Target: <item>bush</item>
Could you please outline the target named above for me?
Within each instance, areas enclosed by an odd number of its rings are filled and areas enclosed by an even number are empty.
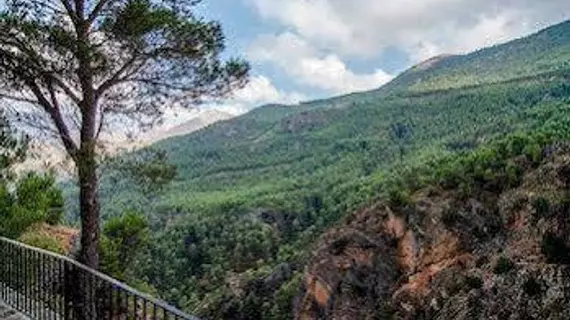
[[[19,237],[19,241],[29,245],[35,247],[56,253],[61,254],[66,254],[63,245],[55,238],[45,234],[39,233],[32,231],[30,231],[23,234]]]
[[[457,195],[459,199],[467,199],[473,196],[477,189],[476,188],[472,183],[466,182],[462,182],[457,188]]]
[[[64,203],[61,191],[55,187],[55,181],[53,176],[30,173],[19,180],[18,180],[13,191],[9,191],[9,188],[0,183],[0,232],[4,235],[12,238],[16,238],[32,225],[41,222],[46,222],[50,224],[57,224],[61,219],[64,209],[63,210]]]
[[[543,236],[541,247],[541,251],[546,258],[548,263],[559,264],[570,264],[570,248],[566,244],[564,240],[554,234],[549,232]]]
[[[462,218],[462,217],[458,212],[453,209],[449,209],[445,211],[444,211],[442,215],[442,221],[444,225],[448,228],[450,228],[456,225]]]
[[[532,297],[532,296],[536,296],[541,294],[542,292],[542,287],[540,283],[535,279],[531,277],[523,283],[523,291],[528,295]]]
[[[479,277],[473,276],[467,276],[465,280],[465,285],[466,285],[468,289],[480,289],[482,288],[484,284],[483,280]]]
[[[509,187],[515,187],[519,186],[522,182],[522,180],[524,173],[524,168],[523,168],[516,164],[511,162],[508,162],[505,168],[507,183]]]
[[[523,152],[526,158],[530,161],[535,165],[539,164],[542,159],[543,154],[541,146],[536,142],[532,142],[534,143],[530,143],[524,148]]]
[[[543,197],[538,197],[533,201],[532,205],[534,209],[535,213],[536,220],[538,220],[541,218],[547,217],[550,211],[550,204],[548,200]]]
[[[60,224],[62,220],[64,211],[60,208],[49,208],[45,214],[45,222],[53,226]]]
[[[289,319],[293,318],[292,312],[294,309],[293,300],[294,302],[296,296],[299,295],[301,284],[303,280],[303,273],[298,272],[287,282],[280,287],[274,295],[275,298],[273,307],[270,311],[270,317],[267,318],[279,320],[280,319]]]
[[[377,302],[376,313],[376,317],[373,319],[385,320],[389,320],[396,319],[395,314],[396,314],[396,310],[394,306],[389,302],[385,301],[381,299]]]
[[[393,207],[404,207],[412,203],[411,197],[405,189],[395,188],[391,189],[390,189],[388,193],[390,205]]]
[[[99,250],[101,257],[101,270],[121,280],[126,281],[129,273],[136,262],[147,250],[150,239],[148,223],[147,219],[139,213],[130,211],[120,217],[116,217],[111,219],[104,225],[101,240],[99,246]]]
[[[514,263],[508,258],[503,256],[499,258],[493,270],[495,274],[503,274],[507,273],[514,268]]]
[[[64,209],[64,202],[62,193],[55,185],[55,178],[50,175],[39,175],[34,173],[30,173],[22,179],[19,182],[16,188],[16,197],[19,205],[29,211],[34,211],[41,212],[45,221],[52,225],[60,222]]]
[[[445,144],[446,149],[450,150],[451,151],[456,152],[468,150],[472,150],[476,148],[478,143],[475,139],[470,139],[472,140],[460,140],[449,142]]]
[[[111,241],[108,237],[103,234],[100,239],[99,245],[100,265],[100,270],[105,273],[111,275],[118,280],[125,281],[124,272],[120,261],[119,260],[119,246],[117,242]]]
[[[17,238],[31,226],[44,220],[44,216],[42,212],[36,211],[30,211],[23,208],[19,206],[15,206],[11,208],[10,216],[4,218],[2,222],[2,233],[7,236],[13,238]]]

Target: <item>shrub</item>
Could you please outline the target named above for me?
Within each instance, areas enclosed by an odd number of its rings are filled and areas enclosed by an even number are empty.
[[[468,150],[472,150],[476,148],[478,143],[475,139],[471,139],[469,140],[460,140],[449,142],[445,144],[446,149],[450,150],[451,151],[456,152]]]
[[[31,246],[46,250],[60,254],[65,254],[64,248],[58,239],[55,238],[48,235],[32,231],[30,231],[23,234],[19,237],[19,241],[20,241]]]
[[[480,289],[482,288],[484,284],[483,280],[479,277],[475,276],[467,276],[465,279],[465,285],[466,285],[468,289]]]
[[[476,261],[476,267],[479,268],[483,267],[483,266],[489,262],[489,258],[486,256],[480,256]]]
[[[51,208],[47,210],[45,218],[46,223],[47,223],[52,226],[57,225],[62,221],[63,215],[63,210],[62,210],[58,208]]]
[[[532,205],[534,209],[536,218],[536,220],[539,220],[540,218],[547,217],[550,211],[550,204],[548,200],[543,197],[538,197],[533,201]]]
[[[515,134],[508,138],[506,145],[507,145],[506,148],[507,156],[516,156],[522,154],[525,149],[525,148],[529,143],[531,139],[531,137],[518,133],[519,134]]]
[[[503,256],[499,258],[493,270],[495,274],[503,274],[507,273],[514,268],[514,263],[508,258]]]
[[[62,193],[55,185],[55,178],[50,175],[41,175],[33,173],[29,173],[28,175],[21,179],[16,187],[16,197],[20,206],[28,211],[32,211],[39,212],[43,215],[43,219],[51,225],[59,223],[63,213],[64,202]]]
[[[133,211],[128,211],[123,216],[110,219],[104,226],[99,246],[99,250],[101,257],[101,270],[112,275],[121,280],[127,280],[128,274],[137,260],[147,249],[150,239],[148,222],[145,216]]]
[[[396,319],[395,315],[396,311],[392,304],[383,300],[379,300],[377,303],[376,311],[376,315],[375,319],[384,320],[389,320]]]
[[[549,232],[543,236],[541,247],[541,251],[546,258],[548,263],[561,264],[570,264],[570,248],[566,244],[564,240],[554,234]]]
[[[532,296],[536,296],[542,293],[542,287],[540,283],[535,279],[531,277],[523,283],[523,290],[527,295]]]
[[[397,188],[392,188],[394,189],[390,189],[388,193],[389,199],[391,206],[396,207],[404,207],[412,203],[412,201],[408,192],[403,189]]]
[[[472,183],[468,182],[463,182],[458,186],[457,191],[457,195],[459,199],[467,199],[473,196],[477,189],[476,188]]]
[[[523,151],[525,157],[535,165],[539,164],[542,159],[543,154],[541,146],[537,142],[533,142],[526,145]]]
[[[119,260],[119,245],[115,242],[111,241],[108,237],[103,234],[100,239],[99,245],[100,265],[100,270],[105,273],[111,275],[119,280],[125,281],[124,277],[123,270],[121,263]]]
[[[12,238],[16,238],[32,225],[41,222],[46,222],[50,224],[57,224],[63,215],[64,205],[62,193],[55,185],[55,181],[53,177],[48,175],[43,176],[38,174],[30,173],[18,180],[13,191],[9,191],[9,188],[0,181],[0,232],[4,235]]]
[[[524,173],[524,169],[518,165],[514,163],[510,162],[508,162],[505,168],[506,177],[507,179],[507,183],[509,187],[515,187],[519,186],[522,182],[522,180]]]
[[[291,314],[294,307],[293,302],[295,298],[299,293],[301,285],[303,281],[303,273],[298,272],[288,281],[279,288],[275,294],[274,306],[271,311],[271,318],[279,320],[291,319],[294,316]]]
[[[449,209],[445,211],[444,211],[442,215],[442,221],[444,225],[448,228],[450,228],[457,224],[462,218],[462,217],[458,212],[453,209]]]

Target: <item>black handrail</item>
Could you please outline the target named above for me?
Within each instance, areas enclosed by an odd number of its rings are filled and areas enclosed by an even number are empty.
[[[198,320],[198,318],[186,314],[162,301],[140,292],[112,278],[85,266],[67,257],[44,250],[26,245],[0,236],[0,298],[5,304],[35,320],[101,320],[106,319],[113,320],[117,319],[126,320]]]

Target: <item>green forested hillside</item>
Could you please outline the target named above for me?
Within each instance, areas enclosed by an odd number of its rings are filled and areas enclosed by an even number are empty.
[[[401,172],[411,175],[423,168],[432,168],[435,162],[442,171],[447,170],[445,159],[453,158],[452,170],[463,156],[484,148],[491,142],[515,133],[521,137],[538,132],[564,137],[570,123],[570,21],[527,38],[462,56],[447,57],[430,65],[412,68],[379,90],[291,106],[272,105],[258,108],[240,117],[213,125],[196,133],[159,142],[154,147],[165,150],[179,173],[174,181],[159,194],[143,197],[125,181],[105,176],[102,197],[105,218],[120,215],[126,210],[139,210],[150,217],[153,238],[149,245],[148,263],[140,263],[136,275],[154,287],[166,299],[193,313],[212,319],[291,319],[292,299],[298,294],[300,277],[310,245],[321,233],[348,213],[379,197],[385,197],[397,202],[405,201],[406,196],[399,187]],[[539,147],[532,145],[526,151],[531,155]]]
[[[564,70],[570,67],[568,57],[570,50],[570,22],[567,21],[541,31],[533,35],[504,44],[482,49],[476,52],[466,55],[445,56],[414,67],[404,73],[394,81],[378,91],[380,92],[425,91],[464,87],[486,83],[494,83],[554,71]]]

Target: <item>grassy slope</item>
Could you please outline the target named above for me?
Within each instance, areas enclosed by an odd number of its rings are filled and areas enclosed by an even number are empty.
[[[568,111],[570,55],[570,23],[564,23],[530,37],[463,56],[448,57],[425,69],[411,69],[379,90],[293,106],[265,106],[235,119],[213,125],[202,131],[157,143],[156,147],[166,149],[179,170],[179,177],[163,194],[149,201],[138,196],[126,185],[118,182],[113,189],[107,183],[102,192],[105,215],[120,214],[125,207],[138,207],[155,218],[156,237],[152,267],[141,271],[170,300],[189,310],[214,317],[223,315],[222,300],[238,315],[247,306],[267,317],[269,311],[281,316],[286,307],[266,297],[233,300],[231,290],[224,284],[230,271],[241,273],[253,278],[265,275],[278,263],[299,260],[311,240],[343,215],[382,193],[385,180],[391,179],[394,171],[485,144],[490,140],[518,130],[532,130]],[[259,208],[272,209],[290,222],[284,230],[259,218]],[[393,124],[402,124],[414,132],[408,140],[397,142],[390,136]],[[398,143],[405,147],[405,157],[400,160]],[[199,249],[199,254],[187,248],[189,240]]]

